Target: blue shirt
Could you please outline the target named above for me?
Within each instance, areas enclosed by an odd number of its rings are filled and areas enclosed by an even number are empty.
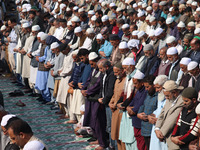
[[[137,114],[135,115],[131,116],[132,120],[132,123],[133,127],[137,128],[141,128],[141,121],[137,116],[138,111],[139,111],[141,105],[143,105],[145,99],[147,94],[147,90],[146,92],[144,85],[141,89],[136,92],[136,94],[133,99],[129,105],[129,106],[133,107],[131,106],[135,107],[131,110]]]
[[[104,44],[100,46],[102,47],[98,50],[99,52],[102,51],[105,53],[106,57],[109,57],[111,55],[113,47],[109,41],[105,40]]]
[[[151,97],[148,93],[144,101],[144,103],[140,108],[138,112],[138,113],[142,113],[143,112],[147,115],[148,115],[152,114],[157,107],[157,102],[158,94],[156,93],[152,96]],[[144,136],[151,136],[152,124],[151,124],[147,121],[143,121],[142,119],[141,126],[141,135]]]
[[[78,82],[79,83],[83,83],[83,87],[86,82],[92,70],[91,65],[89,64],[85,64],[85,69],[84,67],[83,73],[81,77]]]

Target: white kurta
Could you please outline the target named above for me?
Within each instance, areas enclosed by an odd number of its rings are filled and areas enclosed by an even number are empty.
[[[16,73],[18,74],[22,74],[22,67],[23,59],[21,58],[23,58],[21,53],[17,53],[16,56]],[[20,46],[21,48],[21,40],[19,37],[18,42],[16,48],[17,50]]]
[[[22,77],[25,78],[29,78],[30,76],[30,65],[31,59],[25,54],[23,57],[23,62],[22,73]],[[28,37],[25,43],[25,46],[23,48],[28,54],[31,50],[33,42],[35,38],[36,37],[31,35],[29,38]]]
[[[66,56],[65,56],[62,68],[59,70],[63,70],[62,71],[60,75],[62,77],[60,83],[56,99],[57,102],[64,104],[66,104],[66,101],[69,87],[68,83],[70,79],[73,69],[73,60],[71,52],[70,54],[69,54]]]
[[[36,79],[37,75],[38,67],[34,67],[30,66],[30,75],[29,82],[30,82],[34,84],[36,83]]]

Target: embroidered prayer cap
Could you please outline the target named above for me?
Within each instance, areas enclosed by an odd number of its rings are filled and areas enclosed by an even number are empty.
[[[188,87],[184,89],[181,95],[186,98],[190,99],[191,101],[193,98],[197,99],[198,97],[198,92],[194,89],[196,88],[190,87]]]
[[[54,49],[59,47],[59,43],[57,42],[55,42],[51,44],[51,49]]]
[[[46,40],[49,35],[45,33],[41,35],[40,39],[41,41]]]
[[[146,44],[143,49],[143,51],[147,51],[154,50],[153,46],[150,44]]]
[[[31,141],[25,144],[24,148],[22,149],[25,150],[42,150],[46,147],[43,145],[44,144],[39,141],[35,140],[36,141]]]
[[[133,77],[135,79],[141,80],[144,79],[145,75],[139,70],[137,70]]]
[[[109,20],[109,17],[106,15],[105,15],[101,18],[102,22],[105,22]]]
[[[116,34],[113,34],[109,35],[109,40],[111,41],[116,40],[120,40],[119,36]]]
[[[31,25],[28,21],[27,23],[23,23],[22,26],[22,28],[27,28],[31,27]]]
[[[187,26],[195,27],[195,22],[192,21],[188,23]]]
[[[157,28],[155,31],[155,36],[159,36],[162,32],[163,33],[164,30],[161,28]]]
[[[124,59],[122,63],[122,65],[129,65],[127,66],[131,65],[135,65],[135,62],[133,58],[129,57],[128,57]]]
[[[166,24],[170,24],[175,21],[174,20],[173,18],[167,18],[166,20]]]
[[[93,15],[91,18],[92,21],[96,21],[97,17],[96,19],[96,15]]]
[[[128,46],[127,42],[123,41],[124,42],[120,42],[119,47],[119,49],[127,49],[128,47]]]
[[[133,39],[132,39],[128,41],[128,48],[131,49],[135,48],[139,49],[139,45],[138,47],[139,43],[139,40]]]
[[[166,91],[170,91],[178,89],[178,90],[182,90],[185,88],[182,86],[178,86],[175,81],[171,80],[169,80],[165,82],[163,86],[163,89]]]
[[[89,56],[89,60],[93,60],[97,58],[98,58],[98,56],[95,52],[91,52],[90,54],[89,52],[88,58]]]
[[[100,40],[104,39],[103,38],[102,34],[99,33],[96,38],[96,39]]]
[[[167,45],[168,43],[172,43],[177,39],[173,36],[169,36],[166,40]]]
[[[167,51],[167,55],[173,55],[178,54],[178,49],[177,51],[176,47],[170,47]]]
[[[200,102],[196,107],[195,111],[197,115],[200,115]]]
[[[5,127],[10,119],[14,117],[16,117],[16,115],[11,114],[7,114],[9,115],[6,115],[2,117],[1,126]]]
[[[180,21],[177,26],[177,27],[182,28],[186,27],[185,26],[185,23],[181,21]]]
[[[71,20],[71,21],[76,22],[80,22],[80,18],[76,16],[74,16]]]
[[[94,10],[90,10],[89,12],[88,10],[88,14],[93,15],[95,14]]]
[[[199,34],[200,32],[200,28],[196,28],[194,32],[194,34]]]
[[[129,24],[123,24],[122,27],[122,29],[126,29],[130,27]]]
[[[85,104],[83,104],[82,106],[81,104],[80,111],[84,112],[85,110]]]
[[[189,71],[190,71],[198,67],[199,64],[195,61],[192,61],[188,64],[187,69]]]
[[[40,30],[40,26],[39,25],[35,25],[33,26],[32,27],[32,31],[39,31]]]
[[[1,31],[2,31],[6,30],[6,26],[4,25],[2,26],[1,27]]]
[[[42,35],[46,33],[43,32],[39,32],[37,35],[38,38],[41,38]]]
[[[180,64],[185,65],[187,65],[191,62],[191,58],[185,57],[183,57],[180,62]]]
[[[78,28],[77,26],[74,30],[74,33],[78,33],[82,32],[82,30],[80,26]]]
[[[146,33],[144,31],[140,31],[138,34],[138,39],[139,39],[145,35]]]

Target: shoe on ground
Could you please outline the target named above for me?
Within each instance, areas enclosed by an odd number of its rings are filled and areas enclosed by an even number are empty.
[[[92,137],[86,141],[91,142],[98,140],[94,137]]]
[[[24,104],[20,99],[16,104],[17,106],[22,107],[26,106],[26,104]]]
[[[56,106],[52,106],[51,109],[52,110],[58,110],[59,108],[57,105]]]
[[[56,114],[60,115],[64,113],[61,111],[56,111],[55,114]]]
[[[93,145],[98,145],[99,144],[98,140],[91,142],[88,144]]]
[[[38,96],[34,93],[29,94],[28,96],[32,97],[36,97]]]
[[[23,92],[25,93],[32,93],[32,90],[30,89],[25,91]]]
[[[47,102],[46,105],[54,105],[55,102],[51,101],[49,102]]]
[[[70,120],[65,122],[67,123],[65,124],[75,124],[79,123],[75,120]]]
[[[40,104],[46,104],[47,102],[48,101],[44,101]]]

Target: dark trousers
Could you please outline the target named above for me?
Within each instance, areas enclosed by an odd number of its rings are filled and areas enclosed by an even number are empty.
[[[150,137],[146,136],[144,136],[145,144],[147,148],[147,150],[149,150],[150,144]]]

